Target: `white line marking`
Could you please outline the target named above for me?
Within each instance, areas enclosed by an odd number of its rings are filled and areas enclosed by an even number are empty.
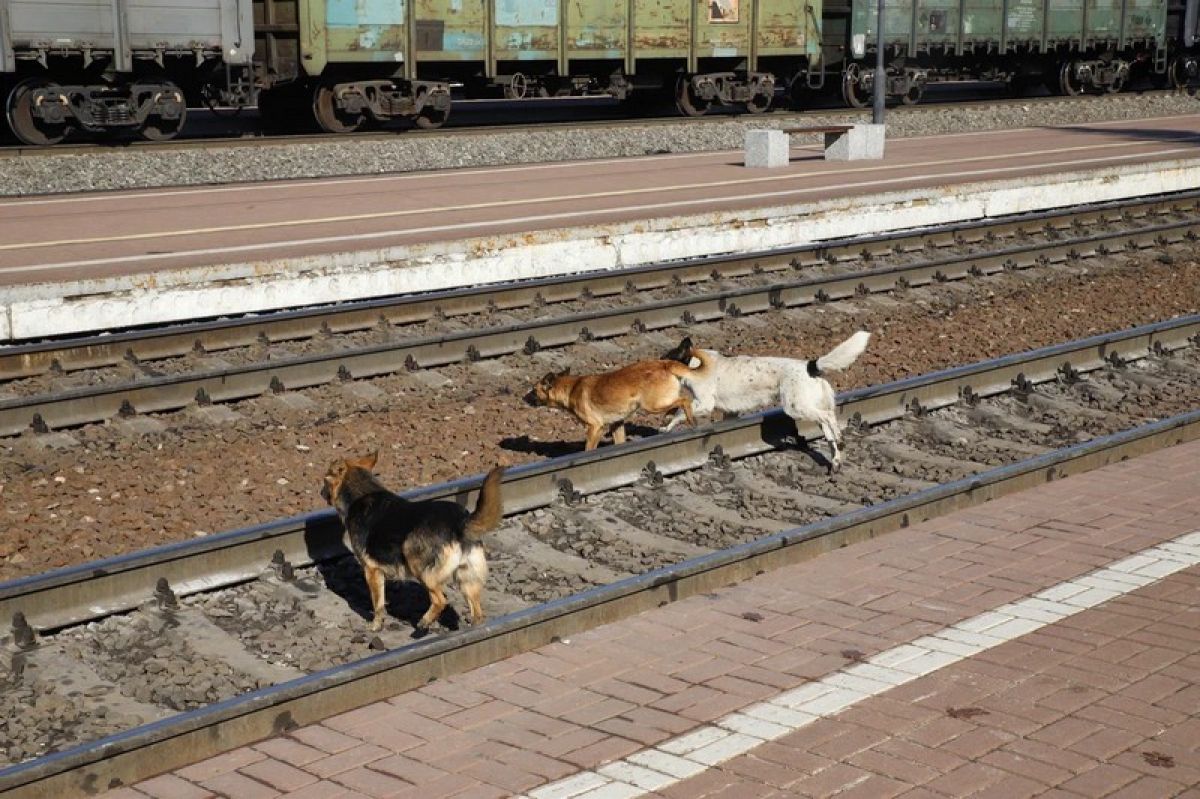
[[[912,643],[897,646],[860,663],[731,714],[722,719],[592,771],[586,771],[527,792],[524,799],[597,799],[607,796],[634,797],[662,789],[823,718],[831,717],[851,706],[971,656],[927,649],[920,644],[935,636],[927,636]],[[975,630],[1004,633],[977,645],[971,655],[988,649],[1135,590],[1143,586],[1124,583],[1120,592],[1088,588],[1089,583],[1128,577],[1130,572],[1155,575],[1152,582],[1200,564],[1200,532],[1193,532],[1156,546],[1071,581],[1061,583],[1032,596],[960,622],[935,635],[957,641],[957,635],[978,636]],[[1036,621],[1027,614],[1045,615],[1052,601],[1057,608],[1054,620]],[[1048,598],[1067,596],[1066,605]]]
[[[220,255],[274,249],[282,247],[346,242],[385,238],[396,238],[425,233],[440,233],[470,229],[484,229],[500,225],[526,224],[590,216],[610,211],[631,212],[661,210],[712,203],[710,198],[671,201],[638,205],[624,205],[614,208],[548,214],[413,228],[400,231],[395,230],[302,239],[293,239],[227,247],[120,256],[106,258],[0,268],[0,273],[21,273],[90,266],[166,260],[184,257]],[[1142,153],[1069,160],[1042,164],[959,171],[952,176],[957,180],[969,176],[984,176],[1024,170],[1034,166],[1046,170],[1085,165],[1197,152],[1193,146]],[[739,195],[733,199],[743,201],[825,193],[831,191],[828,185]],[[879,179],[839,184],[838,190],[880,186],[919,180],[921,176]]]
[[[241,232],[274,228],[304,227],[317,225],[388,219],[430,214],[441,214],[583,200],[606,199],[672,191],[722,188],[736,186],[810,179],[824,173],[789,173],[765,176],[573,194],[564,194],[442,206],[426,207],[343,215],[214,226],[199,228],[155,231],[61,240],[34,240],[0,245],[0,251],[83,245]],[[845,169],[837,174],[890,171],[900,169],[935,167],[1009,159],[1011,154],[977,156],[910,163],[878,165]],[[1026,153],[1022,155],[1053,155],[1102,149],[1149,146],[1154,142],[1137,141],[1054,148]],[[1200,141],[1200,135],[1176,137],[1173,141]]]
[[[332,177],[290,181],[282,180],[265,183],[191,187],[124,194],[115,191],[97,194],[31,199],[17,198],[0,202],[0,208],[39,205],[139,199],[265,191],[269,190],[396,182],[451,177],[483,175],[514,171],[538,171],[629,163],[632,159],[641,163],[725,156],[741,153],[737,149],[708,151],[555,162],[546,164],[514,164],[456,170],[429,171],[377,176]],[[1112,126],[1132,123],[1130,119],[1075,124],[941,134],[926,136],[897,137],[894,141],[970,138],[1003,135],[1007,137],[1023,132],[1042,131],[1064,131],[1069,128]],[[1195,113],[1152,118],[1145,121],[1154,122],[1196,118]],[[792,149],[812,149],[807,146]]]

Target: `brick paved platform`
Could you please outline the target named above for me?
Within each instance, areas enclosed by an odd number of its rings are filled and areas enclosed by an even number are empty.
[[[1200,441],[1027,491],[764,575],[743,584],[671,605],[152,779],[105,795],[111,799],[155,797],[420,797],[705,797],[1100,797],[1200,797],[1200,534]]]

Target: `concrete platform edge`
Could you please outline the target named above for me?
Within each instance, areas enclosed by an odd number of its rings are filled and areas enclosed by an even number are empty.
[[[45,283],[8,287],[0,304],[0,342],[80,333],[128,326],[131,320],[147,324],[311,305],[317,300],[329,302],[642,265],[669,259],[746,252],[865,235],[1191,189],[1200,187],[1200,159],[1180,159],[1056,174],[1033,181],[1027,178],[933,187],[744,210],[478,238],[269,261],[259,261],[64,283]]]

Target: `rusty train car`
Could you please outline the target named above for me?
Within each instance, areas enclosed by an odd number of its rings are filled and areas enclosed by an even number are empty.
[[[328,132],[347,133],[400,118],[430,129],[447,120],[454,93],[515,98],[602,94],[632,103],[669,96],[683,115],[701,115],[717,103],[761,114],[782,94],[800,108],[813,91],[839,90],[849,106],[863,105],[873,89],[877,24],[875,0],[0,0],[0,88],[10,129],[26,144],[53,144],[73,128],[96,133],[130,130],[152,139],[170,138],[182,129],[188,104],[235,108],[256,103],[265,125],[285,129],[303,120]],[[1200,0],[887,0],[884,21],[887,94],[904,103],[918,102],[930,81],[963,78],[1005,79],[1018,86],[1040,79],[1059,92],[1118,91],[1140,70],[1179,85],[1196,84]]]
[[[778,81],[811,73],[820,53],[820,5],[774,0],[422,0],[255,0],[257,47],[265,69],[262,101],[271,113],[294,113],[310,105],[318,124],[327,131],[344,132],[397,116],[407,116],[427,128],[441,123],[450,109],[450,85],[461,85],[468,94],[478,96],[493,91],[510,98],[592,94],[629,99],[664,89],[674,93],[681,112],[700,115],[714,102],[737,104],[752,113],[765,111],[772,103]]]

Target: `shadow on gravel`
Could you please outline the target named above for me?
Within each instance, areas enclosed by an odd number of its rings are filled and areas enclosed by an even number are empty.
[[[515,437],[508,437],[501,440],[499,446],[506,450],[537,455],[542,457],[553,458],[582,452],[584,447],[584,440],[564,441],[533,441],[527,434]],[[659,430],[653,427],[641,425],[633,425],[626,423],[626,433],[631,438],[646,438],[658,434]],[[600,447],[612,446],[611,440],[601,442]]]
[[[362,619],[361,628],[364,635],[373,635],[369,630],[372,613],[369,591],[362,569],[352,556],[319,561],[315,566],[327,589],[346,602],[351,611]],[[413,629],[413,638],[422,637],[415,631],[415,625],[430,606],[428,593],[424,587],[413,581],[388,581],[385,587],[386,611],[385,628],[397,619]],[[457,630],[460,626],[460,618],[453,606],[447,606],[439,618],[439,623],[448,630]]]

